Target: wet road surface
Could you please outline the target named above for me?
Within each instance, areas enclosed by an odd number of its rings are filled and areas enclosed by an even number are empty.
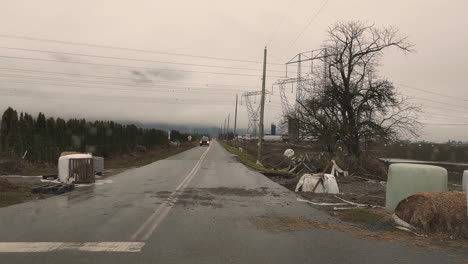
[[[84,187],[72,192],[44,200],[33,201],[0,209],[0,263],[427,263],[450,263],[467,257],[468,253],[461,251],[431,251],[425,248],[409,247],[404,242],[387,242],[354,238],[349,233],[313,227],[315,220],[333,224],[336,220],[304,203],[297,202],[295,194],[241,164],[217,143],[213,142],[211,147],[198,147],[163,160],[113,176],[99,185]]]

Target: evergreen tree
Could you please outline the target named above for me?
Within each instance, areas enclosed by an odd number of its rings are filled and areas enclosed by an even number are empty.
[[[165,131],[154,129],[147,129],[139,128],[134,125],[123,125],[110,121],[100,121],[88,122],[84,119],[70,119],[67,121],[60,118],[47,118],[43,113],[39,113],[35,120],[29,113],[21,113],[19,117],[16,111],[9,107],[3,114],[1,122],[0,135],[0,150],[5,154],[18,156],[23,155],[24,151],[28,151],[27,159],[35,161],[47,161],[52,162],[56,161],[60,153],[64,151],[77,151],[81,152],[88,151],[106,157],[110,155],[134,150],[139,146],[150,148],[160,145],[164,145],[168,143],[167,135]],[[174,136],[178,141],[183,142],[187,140],[187,135],[174,131]]]

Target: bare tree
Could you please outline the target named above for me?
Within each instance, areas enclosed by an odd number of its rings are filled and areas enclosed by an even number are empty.
[[[368,140],[376,140],[383,141],[394,140],[403,135],[416,135],[420,126],[417,120],[417,113],[418,107],[409,103],[405,98],[398,94],[393,83],[378,75],[377,69],[384,51],[390,48],[395,48],[405,53],[412,52],[412,44],[408,42],[406,37],[401,37],[398,30],[392,27],[388,28],[380,28],[360,22],[339,23],[328,29],[328,38],[324,44],[324,52],[315,58],[323,62],[321,68],[313,71],[304,97],[297,102],[300,107],[289,117],[299,119],[302,133],[319,135],[321,141],[332,149],[337,140],[342,140],[348,151],[351,155],[360,156],[362,149],[362,144]]]

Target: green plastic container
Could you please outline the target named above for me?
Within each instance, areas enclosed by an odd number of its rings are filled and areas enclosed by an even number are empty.
[[[447,185],[448,177],[446,168],[438,167],[439,166],[416,164],[398,163],[390,165],[386,190],[386,210],[392,213],[400,201],[418,192],[432,192],[447,191]]]

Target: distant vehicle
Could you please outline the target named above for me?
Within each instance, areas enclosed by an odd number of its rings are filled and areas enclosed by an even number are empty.
[[[209,146],[210,142],[209,138],[205,136],[203,136],[200,140],[200,146],[207,145],[205,146]]]

